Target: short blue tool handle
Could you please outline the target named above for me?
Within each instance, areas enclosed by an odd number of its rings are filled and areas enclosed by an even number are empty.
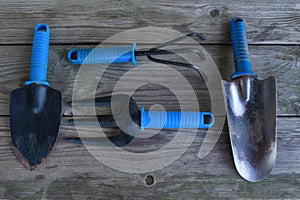
[[[246,30],[245,23],[243,19],[239,17],[238,17],[231,19],[230,25],[231,35],[233,54],[235,66],[235,71],[236,72],[231,75],[231,79],[240,78],[238,77],[245,76],[251,76],[255,77],[258,75],[252,71],[252,67],[250,61],[250,59],[246,37]]]
[[[147,111],[143,108],[141,108],[141,129],[143,130],[146,128],[162,129],[163,128],[175,129],[180,128],[190,128],[207,129],[213,126],[215,120],[213,114],[209,112],[174,112],[170,111],[166,112],[162,111]],[[209,117],[207,118],[209,119],[206,123],[205,118]]]
[[[49,86],[49,84],[47,81],[47,73],[48,59],[49,45],[50,31],[49,27],[45,24],[37,24],[34,30],[34,34],[32,50],[31,62],[30,73],[30,80],[26,82],[25,81],[25,85],[30,85],[28,84],[36,83],[45,85]]]
[[[100,64],[121,63],[126,63],[131,62],[135,67],[137,58],[135,55],[136,44],[135,43],[130,46],[105,47],[98,48],[78,49],[73,49],[69,51],[68,56],[69,61],[74,64]]]

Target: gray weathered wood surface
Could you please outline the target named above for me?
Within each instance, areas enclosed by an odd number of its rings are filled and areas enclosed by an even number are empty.
[[[93,0],[87,1],[76,1],[68,0],[62,1],[56,0],[51,2],[38,0],[29,2],[20,0],[15,2],[5,1],[1,1],[1,37],[0,41],[2,44],[19,43],[31,43],[31,33],[32,25],[42,21],[49,24],[52,28],[52,43],[77,43],[90,42],[95,43],[124,30],[141,27],[154,26],[172,28],[186,33],[193,32],[201,32],[207,35],[209,43],[226,43],[230,42],[228,21],[235,16],[242,16],[246,19],[248,27],[249,42],[253,43],[264,44],[272,43],[279,44],[296,44],[300,42],[299,23],[299,3],[297,0],[273,1],[258,1],[260,0],[249,1],[243,0],[238,2],[230,0],[216,2],[191,0],[180,2],[171,0],[163,1],[159,0],[151,1],[146,0],[104,1]],[[219,15],[211,11],[218,10]]]
[[[153,198],[173,199],[260,198],[281,199],[285,198],[300,199],[300,91],[299,87],[300,64],[299,60],[300,50],[300,2],[296,0],[272,1],[235,1],[229,0],[217,2],[192,0],[184,1],[167,0],[143,1],[128,0],[124,1],[95,0],[89,1],[17,1],[13,2],[2,0],[0,4],[0,119],[0,199],[112,199]],[[185,33],[198,32],[204,33],[207,38],[203,46],[213,58],[221,73],[223,79],[227,79],[233,70],[232,53],[230,43],[229,20],[238,15],[243,17],[247,24],[249,46],[254,69],[262,79],[274,74],[277,79],[277,88],[278,102],[277,111],[278,151],[277,164],[272,174],[261,183],[249,183],[240,178],[234,167],[229,141],[227,124],[223,128],[221,136],[211,152],[205,158],[199,159],[197,155],[202,144],[206,131],[200,130],[187,152],[171,165],[163,169],[147,173],[126,173],[115,170],[99,162],[81,145],[66,143],[66,137],[77,137],[76,129],[66,123],[73,111],[66,103],[72,99],[73,82],[79,68],[68,63],[66,56],[68,49],[94,45],[117,33],[134,28],[153,26],[171,28]],[[10,91],[23,85],[29,75],[32,35],[32,30],[36,22],[48,23],[51,29],[51,41],[49,62],[48,79],[53,88],[61,90],[64,97],[63,117],[59,140],[49,160],[38,170],[31,172],[25,169],[16,159],[11,146],[9,124],[9,97]],[[146,87],[144,91],[140,90],[134,94],[140,106],[149,106],[154,103],[160,103],[171,109],[175,109],[172,103],[174,99],[168,91],[161,87]],[[210,110],[211,105],[205,82],[192,71],[176,68],[190,80],[201,103],[201,109]],[[110,93],[119,77],[127,70],[131,69],[130,65],[116,65],[106,72],[98,87],[97,94]],[[142,152],[155,150],[163,146],[174,137],[175,133],[171,131],[165,131],[147,142],[137,141],[129,149]],[[148,173],[156,179],[152,186],[145,186],[145,177]],[[98,134],[93,127],[80,127],[88,135]],[[161,41],[154,37],[148,39],[145,43],[153,44]],[[147,75],[137,73],[136,80],[142,80]],[[191,137],[196,131],[185,131],[186,137]],[[133,41],[132,35],[121,39],[121,41]],[[179,143],[178,148],[184,145]],[[162,73],[161,78],[166,79]]]

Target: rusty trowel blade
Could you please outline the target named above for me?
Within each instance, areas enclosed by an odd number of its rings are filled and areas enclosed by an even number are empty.
[[[12,91],[10,99],[10,116],[11,136],[13,145],[16,152],[17,156],[25,167],[31,170],[33,170],[41,164],[47,157],[50,153],[57,139],[61,116],[61,93],[47,86],[40,84],[31,84],[21,88]]]
[[[245,179],[252,182],[256,182],[260,181],[270,174],[275,165],[277,148],[276,135],[276,82],[274,77],[270,77],[264,80],[258,80],[249,76],[245,76],[229,82],[223,81],[223,90],[227,112],[227,117],[231,143],[234,160],[235,165],[239,174]]]

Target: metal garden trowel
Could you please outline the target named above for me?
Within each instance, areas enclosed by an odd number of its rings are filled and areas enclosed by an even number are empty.
[[[10,122],[12,143],[15,148],[16,154],[24,166],[32,171],[44,161],[51,151],[57,139],[61,116],[61,94],[60,92],[49,87],[48,81],[46,83],[49,42],[50,31],[48,26],[44,24],[38,24],[34,30],[34,38],[33,42],[30,75],[30,81],[25,82],[25,87],[13,90],[10,97]]]
[[[246,30],[244,20],[239,17],[232,19],[230,26],[235,67],[235,72],[231,76],[232,82],[223,81],[223,90],[225,101],[229,131],[233,155],[235,165],[239,174],[248,181],[253,182],[257,182],[263,180],[266,176],[270,174],[275,165],[277,148],[276,145],[276,81],[273,76],[263,80],[256,79],[257,75],[252,71],[251,66],[246,39]]]

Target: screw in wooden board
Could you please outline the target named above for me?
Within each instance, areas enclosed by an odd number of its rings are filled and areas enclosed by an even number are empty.
[[[149,187],[155,185],[156,181],[154,177],[151,175],[146,175],[144,179],[144,184]]]
[[[210,16],[214,18],[219,16],[220,15],[220,11],[217,9],[215,9],[210,12]]]

